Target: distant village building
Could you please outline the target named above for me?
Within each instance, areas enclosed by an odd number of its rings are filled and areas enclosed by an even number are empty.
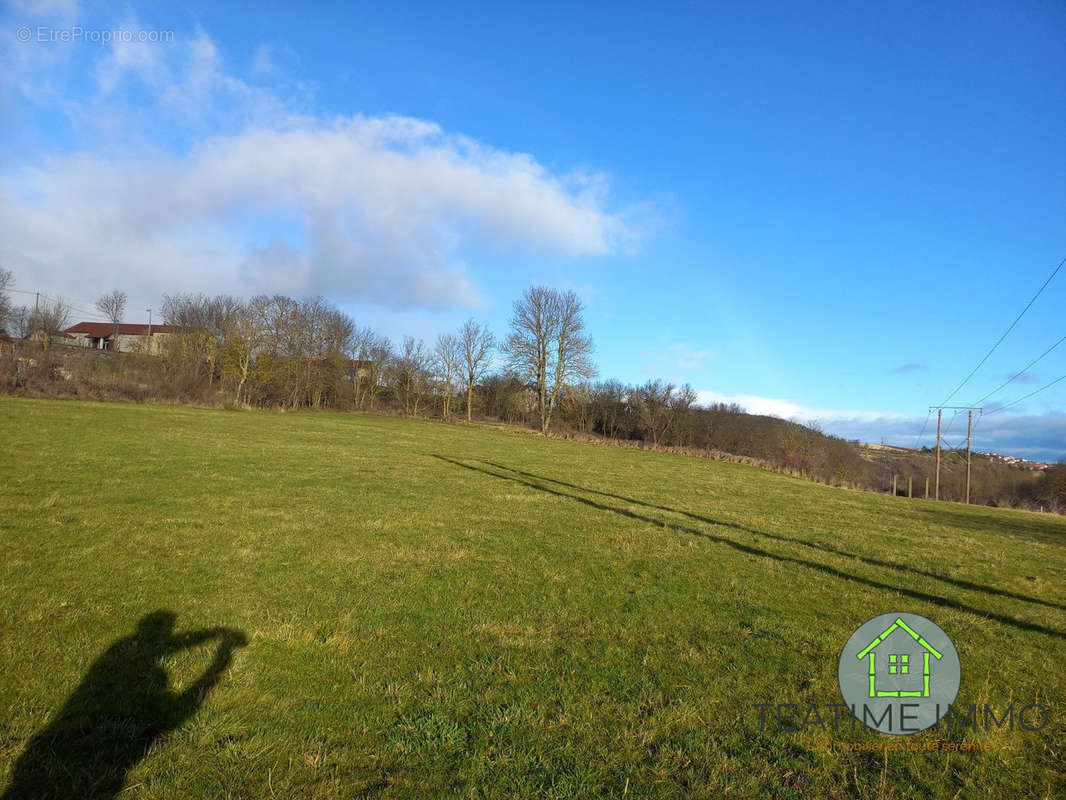
[[[117,327],[118,331],[116,337],[116,327],[113,323],[101,322],[81,322],[64,331],[75,340],[71,344],[94,349],[141,353],[151,355],[158,355],[162,352],[168,338],[179,330],[177,326],[120,323]]]

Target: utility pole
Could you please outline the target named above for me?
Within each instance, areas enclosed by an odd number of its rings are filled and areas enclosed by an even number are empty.
[[[942,409],[938,408],[936,453],[935,480],[935,490],[934,499],[939,501],[940,472],[941,454],[941,438],[942,416]]]
[[[964,410],[968,412],[967,450],[966,497],[966,502],[969,503],[970,493],[970,472],[971,454],[972,416],[974,411],[981,411],[981,408],[977,407],[931,406],[930,411],[937,409],[937,426],[936,464],[934,499],[939,500],[940,494],[941,441],[942,437],[941,428],[943,410],[953,410],[957,412]]]
[[[966,504],[970,503],[971,467],[971,447],[972,419],[973,411],[971,408],[968,412],[967,447],[966,476],[965,497]]]
[[[151,337],[152,321],[152,309],[146,309],[149,316],[148,331],[148,336]]]

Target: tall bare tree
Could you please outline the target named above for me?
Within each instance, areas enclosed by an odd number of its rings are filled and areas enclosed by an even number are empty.
[[[451,400],[454,393],[456,380],[459,376],[460,369],[462,365],[462,352],[459,339],[453,334],[445,333],[438,336],[435,343],[433,356],[437,373],[441,383],[442,403],[442,417],[446,420],[450,419]]]
[[[30,335],[40,343],[45,353],[50,352],[55,337],[61,334],[69,324],[69,307],[61,300],[57,299],[53,301],[42,301],[33,313],[30,324]]]
[[[552,410],[557,406],[563,388],[577,382],[591,379],[597,372],[591,360],[592,340],[585,332],[583,317],[584,306],[577,294],[571,290],[556,292],[555,307],[557,329],[552,382],[548,406],[548,414],[542,425],[542,431],[547,432]]]
[[[503,348],[513,369],[526,379],[536,381],[537,409],[542,433],[547,433],[561,390],[572,382],[593,377],[596,371],[591,362],[592,342],[584,331],[583,305],[575,292],[535,286],[527,290],[514,305],[511,323],[511,332]]]
[[[495,346],[495,337],[487,327],[469,319],[461,328],[459,334],[459,343],[461,352],[466,399],[466,416],[468,423],[472,418],[472,398],[474,386],[481,380],[489,365],[492,352]]]
[[[120,327],[127,303],[127,294],[115,288],[110,292],[101,296],[95,303],[97,309],[113,323],[112,348],[117,350]]]

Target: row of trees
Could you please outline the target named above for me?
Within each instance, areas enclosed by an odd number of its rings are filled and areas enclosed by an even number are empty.
[[[467,420],[472,419],[480,386],[491,368],[502,368],[524,395],[532,395],[538,427],[546,433],[559,406],[569,404],[574,385],[595,375],[591,360],[592,341],[585,332],[582,303],[574,292],[532,286],[514,305],[509,335],[500,344],[488,327],[471,318],[456,331],[440,334],[432,344],[407,336],[397,346],[370,328],[358,326],[348,315],[320,298],[298,300],[280,295],[258,296],[246,301],[227,295],[167,295],[163,302],[163,324],[171,327],[164,356],[171,369],[202,378],[210,386],[230,395],[235,403],[295,408],[352,407],[369,411],[388,406],[410,416],[436,412],[449,419],[460,401]]]
[[[494,338],[488,328],[470,319],[457,332],[442,334],[430,347],[422,340],[407,336],[397,346],[370,328],[358,326],[348,315],[320,298],[298,300],[281,295],[261,295],[246,301],[230,296],[172,295],[163,298],[163,324],[174,327],[167,335],[164,357],[170,369],[196,376],[241,404],[295,408],[352,407],[369,411],[389,406],[409,415],[422,415],[432,407],[447,417],[452,416],[455,397],[465,395],[465,415],[472,417],[476,388],[494,357]]]

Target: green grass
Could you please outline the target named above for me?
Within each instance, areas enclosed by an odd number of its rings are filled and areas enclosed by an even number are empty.
[[[124,778],[123,798],[558,797],[1062,797],[1066,720],[1066,519],[845,491],[747,467],[673,455],[547,440],[517,430],[340,414],[241,412],[0,398],[0,788],[20,768],[42,789],[94,776],[82,796],[107,795]],[[850,633],[869,617],[895,609],[923,614],[944,627],[958,648],[964,673],[959,705],[1044,704],[1051,714],[1044,731],[924,731],[908,741],[965,740],[989,745],[981,752],[836,753],[815,749],[831,741],[877,742],[891,738],[858,731],[761,732],[755,703],[835,704],[837,658]],[[208,669],[219,639],[170,652],[158,666],[131,637],[143,617],[161,609],[176,614],[176,633],[227,627],[232,651],[187,714],[164,702],[161,666],[177,694]],[[141,752],[113,755],[123,735],[140,737]]]

